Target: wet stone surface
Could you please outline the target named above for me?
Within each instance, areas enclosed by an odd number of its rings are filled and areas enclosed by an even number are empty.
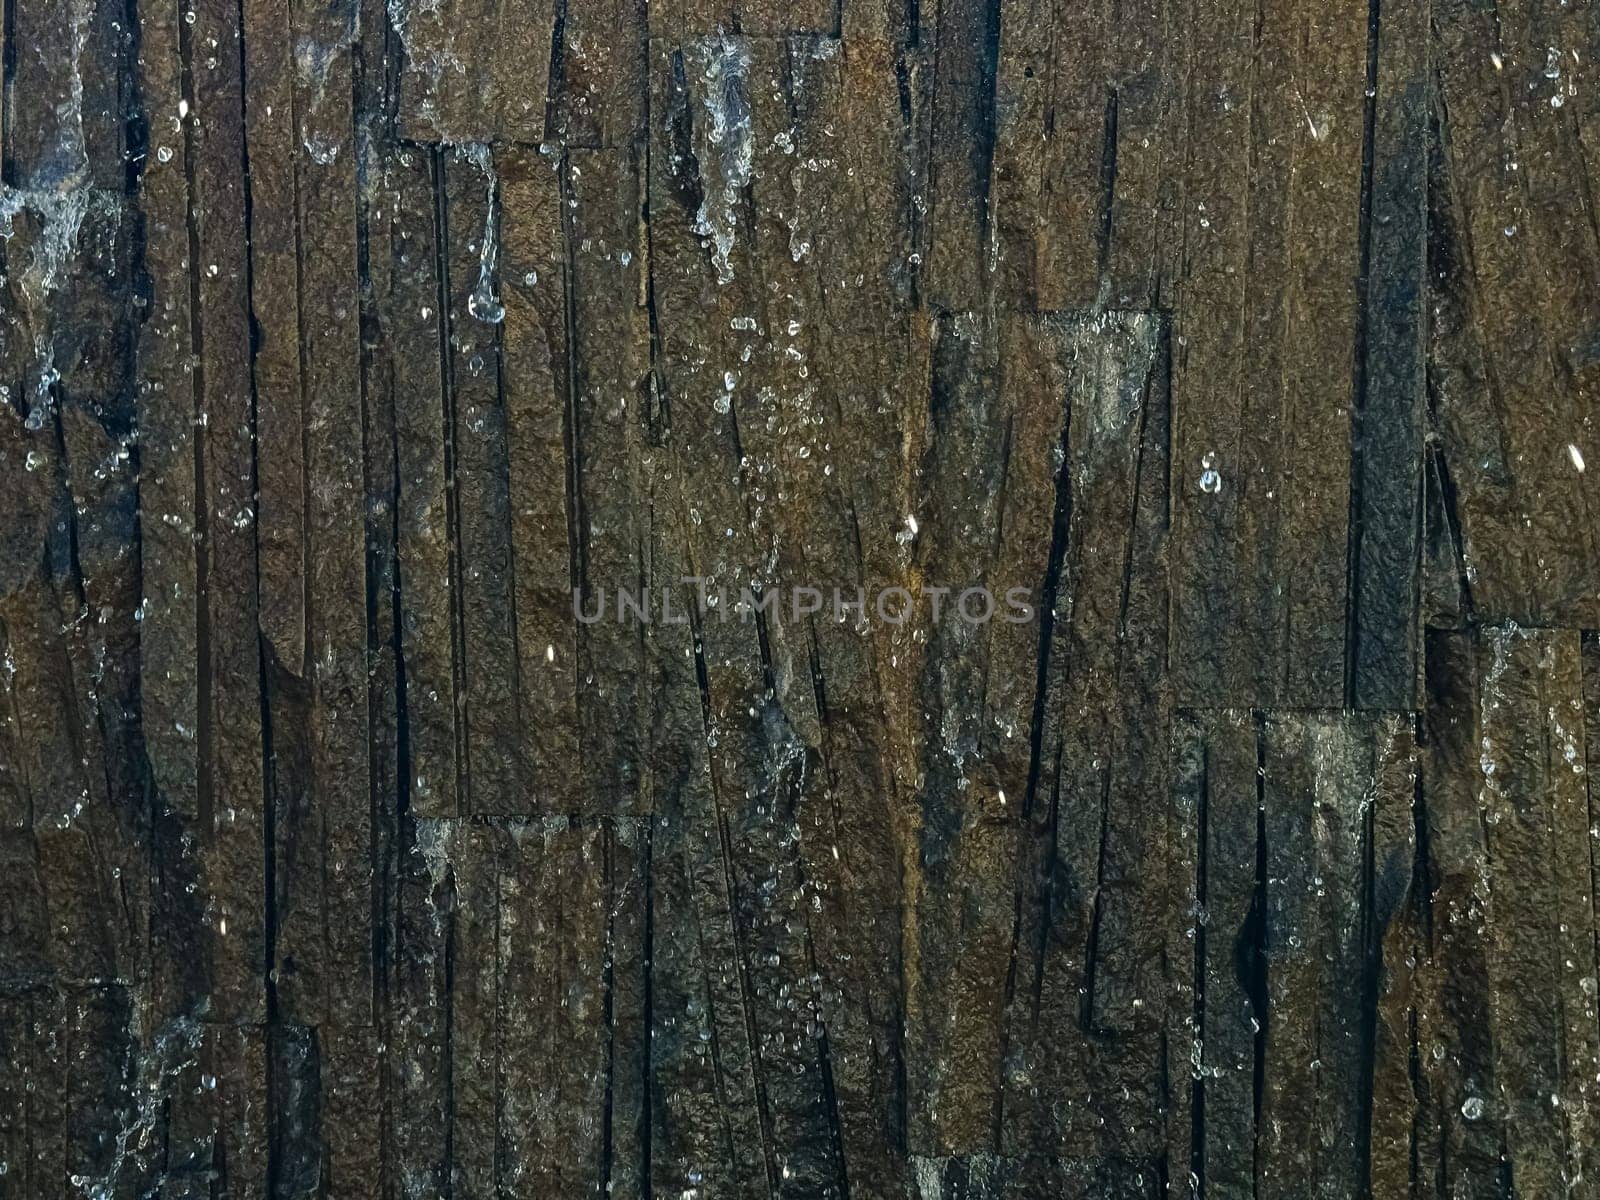
[[[1192,1200],[1600,1197],[1600,972],[1594,892],[1600,819],[1600,95],[1595,17],[1580,4],[994,0],[650,0],[8,0],[0,37],[0,1199]]]

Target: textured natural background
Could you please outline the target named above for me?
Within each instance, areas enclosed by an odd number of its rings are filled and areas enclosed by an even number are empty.
[[[308,1198],[605,1200],[1600,1196],[1595,870],[1600,800],[1600,233],[1600,9],[1580,0],[660,0],[5,0],[0,395],[0,1198]],[[1030,587],[1042,611],[1032,624],[744,619],[579,625],[568,590],[658,587],[694,574],[727,585]]]

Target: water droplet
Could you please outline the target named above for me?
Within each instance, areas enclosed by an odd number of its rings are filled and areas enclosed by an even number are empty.
[[[487,280],[483,280],[469,297],[468,302],[469,313],[478,320],[497,325],[503,320],[505,312],[504,306],[493,294],[487,285]]]

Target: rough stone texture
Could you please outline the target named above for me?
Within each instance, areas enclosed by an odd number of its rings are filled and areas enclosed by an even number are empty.
[[[1600,414],[1600,27],[1590,4],[1500,0],[928,0],[5,0],[0,30],[0,1200],[477,1200],[846,1200],[1600,1198]],[[962,618],[971,587],[1027,602],[1023,620]],[[873,603],[889,587],[918,598],[902,623]],[[765,585],[778,604],[741,609],[741,589]]]

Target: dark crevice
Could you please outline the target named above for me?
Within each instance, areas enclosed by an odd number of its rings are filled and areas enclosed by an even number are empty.
[[[1362,1194],[1369,1197],[1372,1191],[1371,1162],[1374,1085],[1377,1067],[1376,1054],[1381,975],[1383,968],[1383,937],[1386,930],[1377,913],[1376,812],[1379,803],[1375,800],[1362,806],[1360,851],[1362,867],[1359,919],[1364,950],[1360,1018],[1359,1075],[1360,1083],[1357,1102],[1357,1158],[1360,1165]],[[1377,795],[1384,766],[1381,749],[1373,758],[1373,796]],[[1389,920],[1402,919],[1398,904]]]
[[[640,863],[643,888],[643,938],[642,1039],[646,1050],[640,1055],[642,1076],[642,1101],[637,1119],[639,1144],[641,1148],[640,1183],[642,1200],[651,1200],[654,1194],[652,1173],[653,1159],[652,1139],[653,1129],[653,1058],[650,1047],[654,1021],[654,939],[653,822],[647,820],[640,823],[642,850]]]
[[[205,367],[200,270],[189,271],[189,315],[193,369],[190,375],[194,403],[192,428],[194,480],[193,532],[195,549],[196,581],[194,601],[196,616],[196,707],[197,819],[201,830],[211,827],[213,807],[211,727],[211,646],[209,604],[210,543],[208,486],[206,472]],[[186,215],[189,264],[202,262],[197,197],[196,145],[192,120],[182,122],[186,179]],[[188,111],[195,111],[195,88],[192,67],[192,33],[189,24],[179,20],[180,94]]]
[[[395,927],[396,957],[399,953],[400,886],[397,869],[403,855],[415,851],[414,822],[410,821],[411,783],[414,777],[407,692],[408,684],[404,648],[402,560],[395,549],[388,599],[391,616],[391,650],[394,666],[394,719],[395,807],[384,823],[392,839],[378,864],[381,873],[382,919],[374,929],[374,984],[381,999],[387,999],[392,980],[388,939],[390,927]],[[391,528],[394,547],[398,547],[400,526],[399,515],[404,483],[400,470],[398,423],[390,423],[390,451],[395,480]],[[392,1004],[382,1003],[376,1009],[385,1046],[392,1044],[394,1028],[391,1018]],[[385,1086],[380,1117],[385,1137],[391,1136],[394,1126],[391,1087]]]
[[[1203,1053],[1206,1010],[1207,924],[1201,917],[1208,903],[1209,813],[1210,789],[1210,751],[1208,745],[1202,749],[1199,794],[1197,804],[1195,911],[1190,914],[1194,936],[1191,1025],[1192,1053],[1198,1059]],[[1201,1061],[1196,1061],[1190,1079],[1190,1151],[1189,1174],[1194,1186],[1194,1200],[1204,1200],[1206,1180],[1205,1127],[1205,1076]]]
[[[566,28],[568,0],[556,0],[548,64],[545,127],[545,137],[554,140],[560,137],[561,112],[560,107],[562,94],[565,88]]]
[[[266,639],[257,627],[256,649],[261,737],[261,796],[263,809],[264,943],[263,979],[267,1019],[270,1025],[279,1018],[275,968],[278,927],[277,854],[277,816],[273,789],[274,749],[271,701],[274,693]],[[248,127],[249,81],[243,36],[239,37],[238,68],[240,75],[240,166],[243,190],[245,294],[248,306],[249,362],[249,443],[252,481],[259,481],[259,383],[256,370],[261,330],[254,307],[255,285],[251,248],[254,217],[254,199],[250,172],[248,138],[241,135]],[[259,539],[252,538],[252,578],[260,581]],[[247,501],[253,516],[259,514],[254,482]],[[239,29],[244,29],[243,0],[234,9]]]
[[[1079,1027],[1086,1033],[1093,1033],[1094,1003],[1099,962],[1100,939],[1105,909],[1105,875],[1107,848],[1111,825],[1110,795],[1111,771],[1109,766],[1101,770],[1098,823],[1099,828],[1095,872],[1095,883],[1089,934],[1086,943],[1082,974],[1083,992],[1079,1000]]]
[[[1101,164],[1100,191],[1100,209],[1097,236],[1098,270],[1103,306],[1110,289],[1109,268],[1113,241],[1117,171],[1119,90],[1114,86],[1107,88]]]
[[[12,95],[17,66],[18,40],[16,34],[16,9],[21,0],[3,0],[3,13],[0,18],[3,23],[3,51],[0,55],[0,96],[6,101],[0,104],[0,180],[14,187],[17,183],[12,136],[13,107],[9,100]],[[139,0],[129,0],[130,4]],[[187,54],[183,60],[187,64]]]
[[[375,429],[380,413],[393,411],[374,402],[373,359],[384,339],[371,284],[371,203],[365,183],[371,176],[375,152],[368,127],[360,120],[369,71],[363,43],[358,39],[352,49],[352,102],[357,150],[356,269],[362,287],[358,315],[359,342],[358,379],[361,413],[363,495],[367,517],[364,530],[366,648],[372,668],[367,687],[367,715],[370,737],[368,770],[369,792],[368,827],[373,849],[373,869],[369,893],[372,1012],[384,1012],[388,909],[385,883],[392,866],[393,824],[383,788],[384,781],[399,786],[383,756],[392,750],[380,733],[386,726],[382,668],[387,638],[392,671],[398,672],[398,499],[399,477],[392,419],[387,430]],[[380,470],[385,444],[391,457]]]
[[[142,44],[142,32],[138,9],[140,0],[123,0],[121,18],[123,26],[123,97],[125,164],[125,194],[136,198],[143,181],[149,147],[149,122],[140,86],[141,74],[139,67]],[[135,264],[143,263],[143,211],[135,210],[136,242],[131,260]],[[6,12],[6,51],[11,51],[10,8],[13,0],[4,0]],[[4,145],[4,133],[0,129],[0,145]]]
[[[507,326],[502,304],[501,319],[491,324],[496,407],[500,422],[496,448],[500,454],[489,466],[505,489],[504,520],[499,530],[506,563],[506,594],[509,604],[506,615],[511,641],[510,663],[512,720],[514,729],[524,729],[526,719],[522,707],[524,692],[522,641],[527,636],[521,625],[527,615],[519,613],[516,603],[519,571],[530,571],[531,564],[519,561],[512,479],[512,421],[506,388]],[[504,225],[503,191],[491,147],[486,147],[487,203],[485,239],[492,237],[496,252],[494,263],[495,277],[490,283],[494,297],[504,297],[503,282],[498,275],[507,250]],[[511,778],[529,780],[526,761],[519,745]]]
[[[997,93],[1001,30],[1002,0],[980,0],[984,5],[984,24],[981,31],[982,43],[977,49],[979,56],[979,103],[974,147],[978,168],[978,182],[982,221],[982,240],[979,248],[981,258],[988,255],[997,235],[993,225],[993,167],[997,138]],[[945,41],[941,35],[940,46],[944,47]]]
[[[1135,459],[1130,497],[1130,517],[1123,557],[1117,615],[1117,648],[1114,680],[1119,693],[1123,690],[1129,635],[1128,616],[1133,587],[1135,557],[1144,492],[1146,439],[1153,399],[1150,387],[1156,364],[1152,362],[1144,374],[1135,435]],[[1116,755],[1114,750],[1113,761],[1101,770],[1100,833],[1097,855],[1095,893],[1091,928],[1084,968],[1085,992],[1081,1009],[1081,1024],[1086,1031],[1092,1031],[1095,993],[1100,954],[1100,939],[1105,908],[1105,879],[1106,853],[1111,827],[1111,782]],[[1164,344],[1158,327],[1152,346],[1158,349]],[[1113,733],[1113,745],[1119,744],[1121,734]]]
[[[466,695],[461,520],[456,454],[456,414],[452,341],[453,315],[450,264],[450,217],[448,206],[447,156],[453,152],[442,148],[431,151],[433,172],[438,332],[442,408],[452,656],[452,706],[456,775],[454,779],[458,811],[470,811],[470,768],[466,732],[468,713],[458,699]]]
[[[617,851],[616,847],[617,829],[608,830],[604,865],[609,915],[606,932],[608,949],[602,968],[602,1022],[609,1035],[606,1046],[605,1087],[603,1099],[600,1157],[600,1177],[610,1187],[614,1178],[615,1097],[618,1053],[616,1031],[616,969],[615,958],[617,902]]]
[[[1465,611],[1460,615],[1467,623],[1472,623],[1474,606],[1472,595],[1473,582],[1467,568],[1464,550],[1465,546],[1456,489],[1444,451],[1435,446],[1427,454],[1426,461],[1432,467],[1439,493],[1439,499],[1455,570],[1457,583]],[[1430,373],[1428,392],[1432,404],[1434,390]]]
[[[581,392],[577,354],[577,307],[575,199],[571,185],[569,158],[564,152],[560,160],[558,193],[561,217],[563,268],[563,313],[565,325],[565,393],[561,398],[564,408],[562,426],[566,473],[565,482],[569,587],[575,597],[587,591],[587,543],[582,531],[588,527],[582,482],[581,449],[582,445]],[[579,621],[575,631],[577,652],[574,671],[589,658],[588,623]]]
[[[1070,423],[1067,398],[1063,398],[1051,541],[1039,610],[1040,627],[1035,670],[1033,709],[1030,722],[1029,767],[1022,807],[1023,828],[1031,835],[1038,836],[1036,813],[1046,730],[1055,616],[1068,544],[1072,505]],[[1054,876],[1057,869],[1056,828],[1059,815],[1059,747],[1051,758],[1050,812],[1044,831],[1048,842],[1039,849],[1039,869],[1034,882],[1041,892],[1036,904],[1039,926],[1035,974],[1029,985],[1037,1018],[1045,949],[1054,901]],[[1023,904],[1019,893],[1013,938],[1013,958],[1020,937]],[[1007,1000],[1014,992],[1014,983],[1008,983]]]
[[[693,652],[701,709],[703,728],[709,730],[712,723],[712,707],[708,671],[705,654],[704,637],[699,603],[687,605],[691,631]]]
[[[451,891],[449,917],[445,927],[440,1021],[442,1046],[439,1060],[442,1065],[442,1140],[443,1144],[439,1183],[443,1200],[455,1200],[455,1111],[454,1034],[456,929],[455,920],[457,886],[452,865],[446,885]]]
[[[1344,669],[1344,702],[1347,709],[1361,706],[1364,679],[1360,664],[1360,622],[1361,562],[1363,553],[1365,464],[1364,423],[1368,408],[1369,348],[1374,337],[1371,262],[1373,234],[1372,216],[1381,0],[1368,0],[1366,75],[1358,229],[1359,261],[1350,419],[1350,480],[1347,524]]]
[[[1267,826],[1265,721],[1258,713],[1255,721],[1257,818],[1255,845],[1254,886],[1251,905],[1241,937],[1248,956],[1243,981],[1255,1024],[1253,1051],[1253,1125],[1259,1132],[1264,1104],[1266,1053],[1271,1012],[1269,1004],[1270,922]]]
[[[454,699],[464,694],[463,666],[464,636],[462,631],[459,502],[456,477],[453,360],[451,349],[451,306],[449,226],[446,150],[441,148],[429,151],[434,189],[434,234],[438,345],[444,454],[452,658],[452,718],[455,758],[455,799],[458,813],[470,805],[462,708]],[[442,1183],[445,1200],[454,1200],[455,1129],[454,1034],[456,928],[454,916],[458,890],[452,865],[449,872],[451,914],[445,934],[443,980],[443,1047],[442,1062],[450,1065],[444,1070]]]
[[[839,1181],[838,1200],[850,1200],[851,1194],[846,1161],[843,1130],[832,1065],[832,1053],[825,1029],[817,1036],[817,1050],[819,1058],[824,1105],[827,1114],[830,1143]],[[814,974],[817,966],[813,955],[812,967]]]
[[[734,949],[733,964],[739,992],[741,1021],[755,1070],[753,1081],[757,1106],[758,1125],[761,1132],[761,1151],[770,1190],[776,1193],[779,1174],[772,1146],[772,1124],[765,1083],[759,1067],[759,1038],[755,1024],[755,1011],[745,933],[735,919],[730,925]],[[728,914],[740,912],[736,899],[736,860],[729,818],[724,808],[716,773],[707,762],[704,768],[712,802],[721,880],[721,899]],[[712,704],[699,603],[692,603],[688,608],[702,712],[703,730],[708,736],[712,727]],[[691,562],[691,571],[699,571]]]
[[[1038,926],[1034,948],[1033,975],[1030,991],[1032,1016],[1036,1024],[1041,1017],[1049,940],[1054,923],[1057,900],[1057,876],[1060,866],[1058,859],[1060,831],[1061,749],[1058,745],[1051,766],[1049,815],[1045,830],[1045,845],[1042,852],[1045,864],[1039,879],[1040,896],[1037,902],[1037,916]]]
[[[641,191],[642,206],[641,221],[643,230],[645,262],[642,266],[645,291],[645,303],[649,336],[649,369],[647,419],[651,441],[658,446],[665,445],[670,438],[672,413],[670,391],[666,383],[666,371],[655,283],[656,258],[648,182],[653,167],[649,142],[644,147],[644,174],[647,184]]]

